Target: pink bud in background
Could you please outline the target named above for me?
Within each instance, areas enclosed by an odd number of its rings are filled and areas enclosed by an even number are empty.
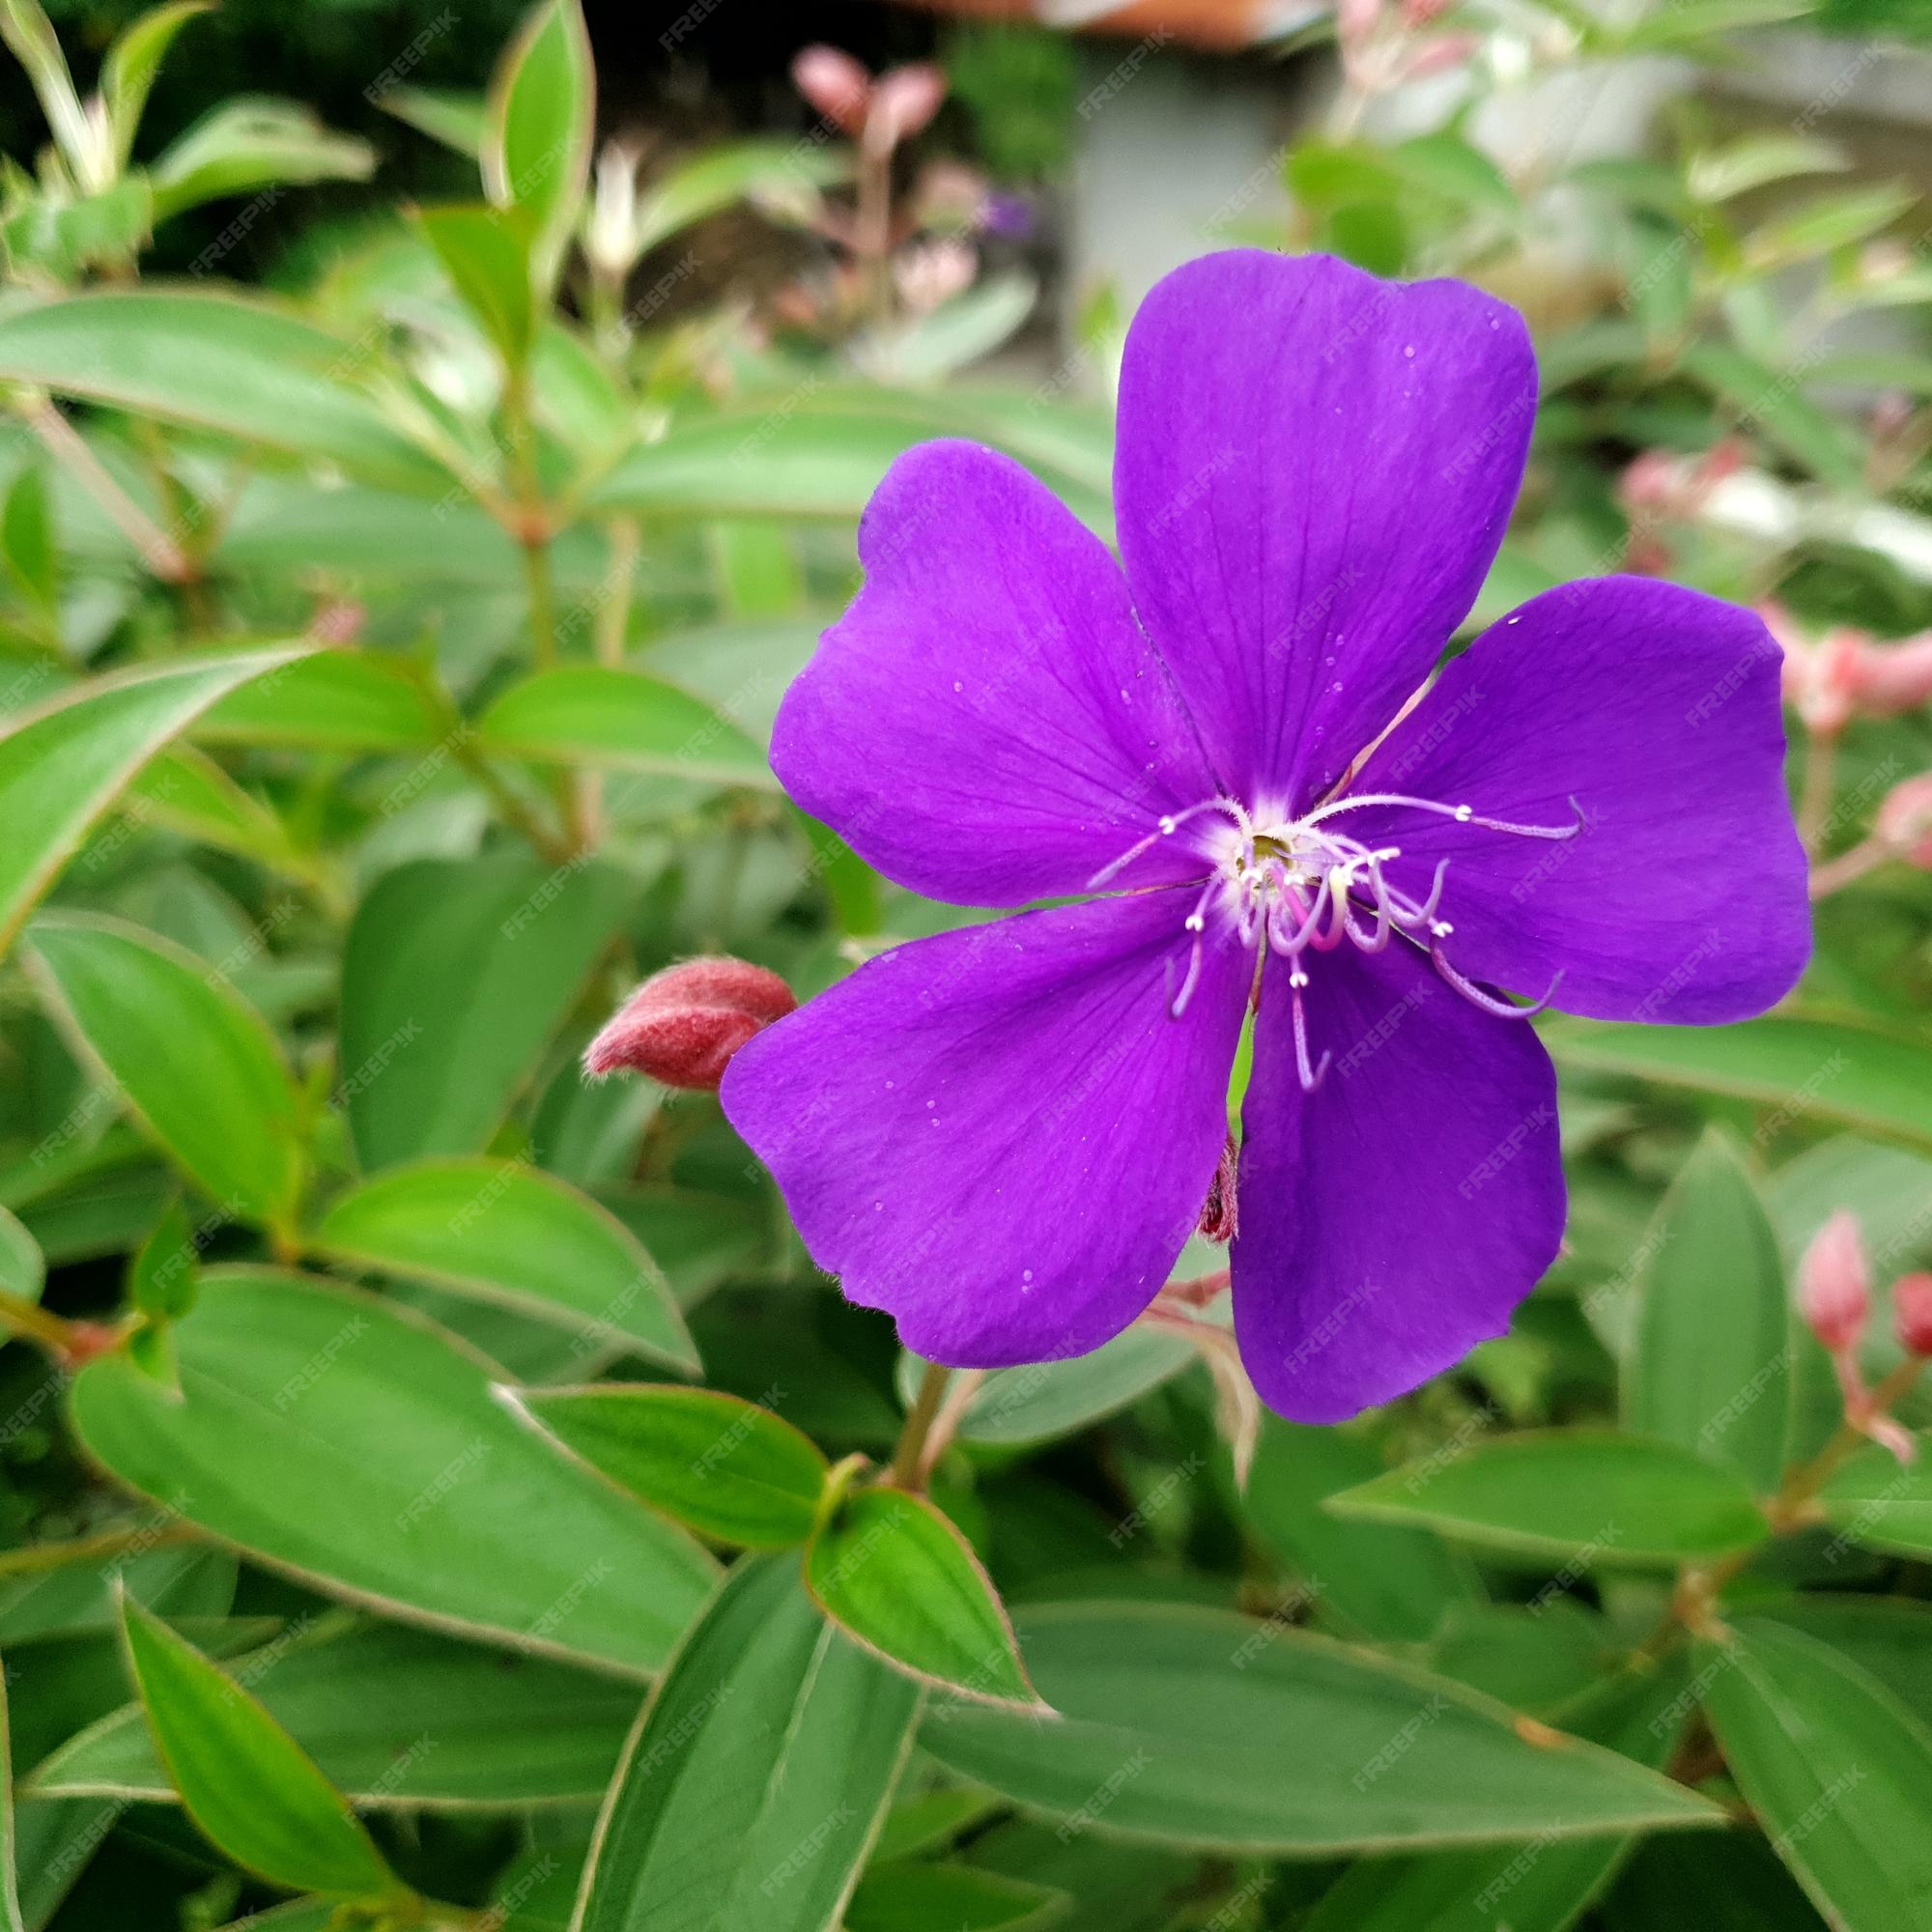
[[[1876,838],[1897,857],[1919,868],[1932,869],[1932,771],[1903,781],[1885,797],[1873,818]]]
[[[1932,1273],[1915,1272],[1900,1276],[1893,1286],[1894,1331],[1901,1347],[1913,1356],[1932,1356]]]
[[[872,90],[866,129],[867,142],[888,149],[914,135],[929,124],[945,99],[949,85],[942,70],[930,64],[920,63],[895,68],[882,75]]]
[[[806,100],[843,131],[857,135],[865,126],[872,94],[872,81],[867,70],[850,55],[821,43],[804,47],[792,60],[792,81]]]
[[[1882,643],[1861,637],[1858,648],[1852,653],[1845,674],[1855,708],[1864,716],[1890,716],[1917,708],[1932,698],[1932,633],[1925,633],[1891,643]]]
[[[1805,1251],[1800,1264],[1799,1307],[1806,1323],[1828,1350],[1837,1355],[1856,1346],[1869,1313],[1869,1272],[1859,1224],[1851,1212],[1839,1210],[1827,1221]]]
[[[788,984],[775,973],[736,958],[709,955],[668,967],[641,983],[586,1048],[583,1063],[587,1074],[599,1078],[622,1068],[637,1071],[675,1089],[716,1092],[733,1053],[765,1025],[793,1011],[797,1002]]]

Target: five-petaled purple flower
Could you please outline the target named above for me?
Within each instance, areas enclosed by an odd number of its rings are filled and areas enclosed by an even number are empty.
[[[726,1073],[725,1111],[776,1176],[808,1248],[859,1303],[890,1310],[911,1349],[951,1366],[1000,1366],[1086,1352],[1129,1324],[1164,1284],[1217,1179],[1228,1086],[1245,1013],[1256,1013],[1230,1263],[1239,1350],[1261,1396],[1290,1417],[1330,1422],[1406,1392],[1498,1332],[1557,1252],[1565,1211],[1551,1061],[1504,988],[1585,1016],[1710,1024],[1754,1015],[1793,986],[1809,950],[1804,862],[1783,788],[1778,651],[1753,614],[1678,586],[1618,576],[1549,590],[1489,629],[1410,705],[1487,577],[1521,478],[1537,393],[1532,347],[1515,311],[1462,283],[1387,284],[1336,261],[1235,250],[1191,263],[1156,287],[1132,325],[1122,371],[1115,487],[1122,563],[1016,463],[963,441],[927,443],[893,466],[861,525],[866,586],[785,697],[772,754],[789,793],[888,877],[928,897],[980,907],[1092,895],[896,948],[751,1040]]]

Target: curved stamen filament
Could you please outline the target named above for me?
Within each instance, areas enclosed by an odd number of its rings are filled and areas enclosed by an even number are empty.
[[[1321,1082],[1332,1061],[1332,1052],[1324,1050],[1319,1065],[1311,1066],[1303,995],[1308,976],[1297,967],[1291,975],[1290,987],[1293,1031],[1299,1083],[1304,1093],[1312,1094]]]
[[[1438,943],[1431,948],[1431,959],[1436,971],[1453,989],[1481,1009],[1505,1019],[1528,1019],[1548,1007],[1564,976],[1563,968],[1557,971],[1544,994],[1532,1004],[1517,1006],[1488,994],[1448,963]]]
[[[1161,815],[1155,829],[1088,879],[1085,890],[1096,891],[1115,878],[1148,850],[1175,833],[1185,823],[1206,812],[1221,811],[1232,819],[1241,834],[1245,851],[1252,856],[1253,823],[1244,808],[1235,800],[1219,797],[1198,803],[1179,812]]]
[[[1470,804],[1451,805],[1401,794],[1366,793],[1343,798],[1316,810],[1299,822],[1306,829],[1339,814],[1364,807],[1378,806],[1416,810],[1450,817],[1457,822],[1515,836],[1563,840],[1574,837],[1586,826],[1585,816],[1574,794],[1568,801],[1575,816],[1572,825],[1560,827],[1533,826],[1492,818],[1477,813]]]

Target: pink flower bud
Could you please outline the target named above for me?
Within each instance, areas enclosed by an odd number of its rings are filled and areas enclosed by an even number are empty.
[[[1903,781],[1886,796],[1874,816],[1874,830],[1878,839],[1907,863],[1923,869],[1932,869],[1932,771]]]
[[[828,45],[817,43],[803,48],[794,59],[791,70],[792,81],[802,96],[815,109],[844,132],[857,135],[865,126],[873,87],[867,71],[850,55]]]
[[[1932,1356],[1932,1273],[1913,1272],[1899,1277],[1893,1287],[1893,1307],[1895,1334],[1902,1348],[1915,1356]]]
[[[664,969],[639,985],[585,1050],[585,1072],[598,1078],[622,1068],[637,1071],[675,1089],[715,1092],[733,1054],[763,1026],[794,1010],[797,1002],[788,984],[775,973],[734,957],[698,957]]]
[[[1850,696],[1857,710],[1864,716],[1889,716],[1916,709],[1932,697],[1932,631],[1894,643],[1883,644],[1861,638],[1845,669]]]
[[[1836,1355],[1857,1344],[1869,1313],[1869,1274],[1859,1222],[1848,1210],[1838,1210],[1825,1224],[1804,1254],[1800,1265],[1799,1304],[1805,1322],[1828,1350]]]
[[[889,70],[873,87],[866,132],[869,144],[889,149],[922,130],[934,117],[945,99],[949,86],[944,71],[932,64],[917,63]]]

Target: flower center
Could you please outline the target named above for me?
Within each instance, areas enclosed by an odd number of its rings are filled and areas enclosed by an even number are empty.
[[[1209,871],[1183,926],[1193,938],[1186,968],[1169,1002],[1174,1018],[1184,1013],[1199,979],[1210,918],[1231,927],[1241,947],[1257,951],[1257,977],[1268,952],[1287,961],[1297,1065],[1304,1090],[1313,1092],[1331,1059],[1311,1065],[1302,997],[1309,954],[1332,952],[1346,941],[1373,954],[1399,939],[1426,950],[1436,971],[1462,997],[1498,1017],[1526,1018],[1547,1006],[1562,977],[1560,971],[1538,1001],[1521,1007],[1493,996],[1455,970],[1443,952],[1456,927],[1439,914],[1450,860],[1438,861],[1428,895],[1420,899],[1396,886],[1384,868],[1403,855],[1398,845],[1372,846],[1350,836],[1337,821],[1363,806],[1398,807],[1421,810],[1507,836],[1565,841],[1584,828],[1583,812],[1572,798],[1573,823],[1558,828],[1520,824],[1482,815],[1473,807],[1386,793],[1370,793],[1334,800],[1295,819],[1252,812],[1238,801],[1218,797],[1158,819],[1156,829],[1090,880],[1090,891],[1103,887],[1145,851],[1189,827]]]

